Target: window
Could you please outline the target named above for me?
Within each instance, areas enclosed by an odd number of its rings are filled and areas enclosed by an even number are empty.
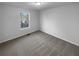
[[[25,28],[29,27],[29,13],[26,11],[24,10],[20,12],[21,20],[21,28]]]

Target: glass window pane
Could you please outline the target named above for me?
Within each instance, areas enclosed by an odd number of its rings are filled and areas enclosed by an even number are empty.
[[[21,18],[21,28],[24,28],[29,27],[29,15],[26,11],[22,11],[20,14]]]

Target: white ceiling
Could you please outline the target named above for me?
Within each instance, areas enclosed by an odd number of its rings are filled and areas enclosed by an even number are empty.
[[[40,10],[52,7],[56,7],[68,4],[71,4],[73,2],[41,2],[41,5],[40,6],[36,5],[35,6],[35,2],[0,2],[0,4],[2,4],[14,6],[23,8],[27,8],[31,9]]]

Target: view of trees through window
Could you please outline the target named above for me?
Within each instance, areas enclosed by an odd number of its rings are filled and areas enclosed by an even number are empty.
[[[25,28],[29,27],[29,13],[26,11],[22,11],[20,12],[21,20],[21,28]]]

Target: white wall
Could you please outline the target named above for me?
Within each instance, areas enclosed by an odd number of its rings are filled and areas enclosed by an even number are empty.
[[[16,38],[20,36],[24,35],[31,32],[39,30],[39,12],[35,10],[29,10],[27,9],[25,10],[30,12],[30,28],[25,29],[21,29],[20,26],[20,20],[21,22],[20,14],[19,14],[21,10],[21,8],[14,7],[12,6],[4,5],[0,5],[0,43],[7,41],[11,39]]]
[[[41,31],[45,32],[56,37],[60,38],[64,40],[72,43],[79,46],[79,4],[74,4],[70,5],[67,5],[55,8],[50,8],[46,10],[41,11],[40,14],[40,19]]]
[[[3,20],[2,19],[3,17],[2,10],[3,12],[2,8],[4,7],[0,6],[1,7],[0,10],[0,40],[1,40],[3,35],[2,28],[3,28],[2,24]]]

